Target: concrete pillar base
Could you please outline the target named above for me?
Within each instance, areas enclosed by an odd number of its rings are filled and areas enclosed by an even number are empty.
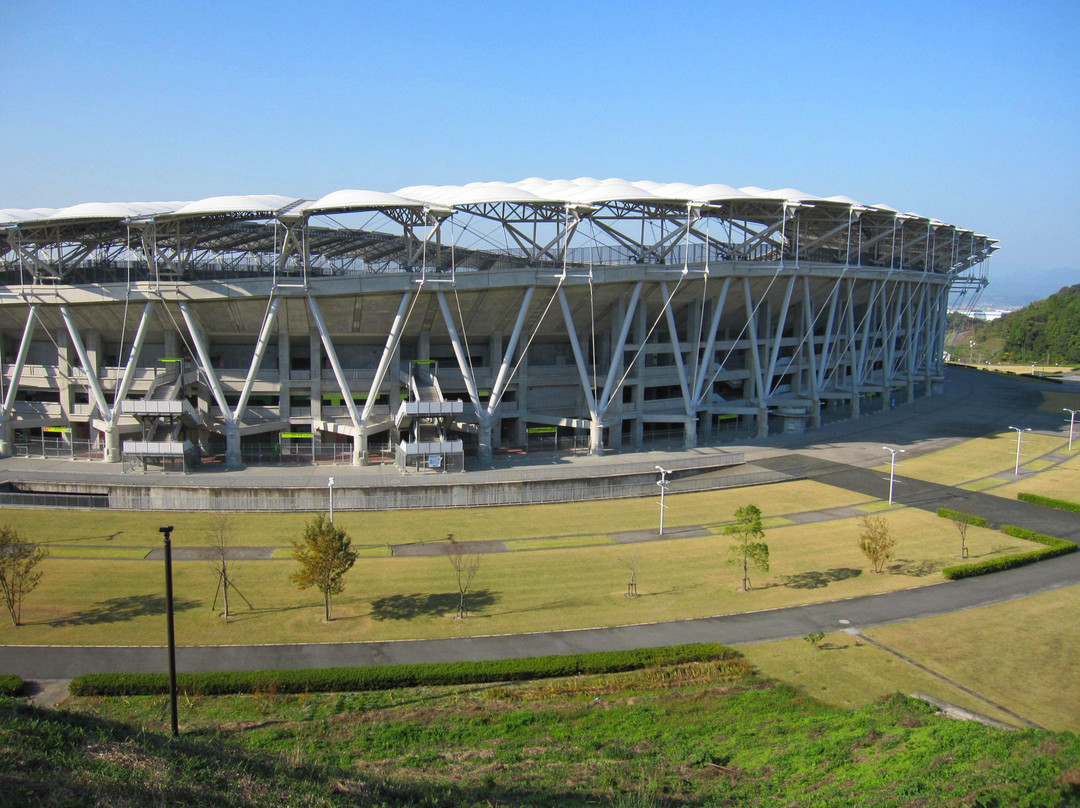
[[[767,438],[769,434],[768,412],[768,408],[760,408],[756,417],[757,423],[757,438]]]
[[[243,468],[241,449],[241,438],[238,430],[234,427],[226,432],[226,451],[225,464],[227,469],[238,469]]]
[[[121,462],[120,442],[117,434],[115,428],[105,429],[104,436],[104,456],[105,462],[113,463],[117,463]]]
[[[590,422],[590,433],[589,454],[593,456],[602,456],[604,453],[603,438],[603,425],[598,421],[595,420]]]
[[[479,463],[486,465],[491,463],[493,458],[492,443],[492,427],[490,421],[485,419],[479,426],[478,433],[478,439],[477,458]]]

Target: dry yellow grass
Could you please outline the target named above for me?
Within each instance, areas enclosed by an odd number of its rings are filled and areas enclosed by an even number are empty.
[[[898,460],[895,474],[947,485],[956,485],[985,477],[1007,473],[1011,475],[1015,467],[1017,441],[1015,432],[1009,430],[992,436],[973,439],[947,449],[910,459]],[[1060,449],[1068,443],[1060,437],[1024,432],[1021,448],[1021,466],[1041,456]],[[888,463],[874,468],[888,473]]]
[[[605,533],[652,528],[658,524],[658,497],[636,499],[513,507],[374,512],[336,511],[335,522],[346,530],[356,545],[377,545],[443,541],[452,536],[457,540],[525,539],[593,534],[599,525]],[[160,547],[159,525],[173,524],[172,545],[179,547],[205,546],[210,527],[210,515],[199,513],[119,512],[8,509],[0,515],[0,523],[10,524],[32,540],[48,545]],[[735,509],[752,500],[766,517],[865,502],[865,496],[813,481],[801,480],[759,487],[667,496],[665,522],[670,527],[711,524],[730,519]],[[312,513],[238,513],[230,516],[236,545],[287,547],[300,536]]]
[[[1076,456],[1057,466],[1035,474],[1021,476],[1018,481],[993,489],[990,493],[1012,499],[1020,492],[1033,493],[1080,503],[1080,456]]]
[[[869,636],[1049,729],[1080,732],[1080,619],[1080,586],[1073,586],[1057,591],[947,615],[879,627],[866,631]]]
[[[647,543],[484,555],[474,587],[468,622],[451,619],[457,596],[451,567],[445,557],[360,558],[349,574],[345,593],[336,600],[334,622],[325,624],[318,593],[300,592],[287,580],[295,565],[289,561],[240,562],[236,566],[238,586],[258,609],[251,613],[241,606],[237,622],[225,626],[211,607],[217,583],[210,562],[175,562],[178,643],[213,644],[382,640],[509,633],[672,620],[779,607],[887,591],[941,581],[940,568],[955,562],[960,543],[950,522],[920,511],[904,509],[887,517],[900,544],[889,574],[873,575],[858,548],[859,519],[771,529],[766,534],[773,562],[770,573],[752,573],[753,593],[740,592],[740,571],[726,564],[731,541],[721,536]],[[44,562],[41,586],[24,604],[25,627],[0,629],[0,644],[159,644],[162,640],[162,565],[144,561],[81,561],[53,559]],[[968,539],[972,559],[1029,549],[1029,544],[993,531],[971,528]],[[630,556],[637,559],[639,598],[624,598]]]

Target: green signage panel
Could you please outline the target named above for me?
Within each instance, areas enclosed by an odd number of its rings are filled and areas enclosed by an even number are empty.
[[[293,439],[307,439],[314,438],[314,434],[309,432],[289,432],[280,434],[282,438]]]

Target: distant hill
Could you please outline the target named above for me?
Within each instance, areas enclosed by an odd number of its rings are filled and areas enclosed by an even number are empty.
[[[1061,288],[1057,293],[989,322],[984,322],[950,315],[949,328],[952,336],[951,344],[957,347],[962,358],[972,338],[977,344],[971,353],[977,360],[983,361],[1024,363],[1029,362],[1080,364],[1080,284]]]

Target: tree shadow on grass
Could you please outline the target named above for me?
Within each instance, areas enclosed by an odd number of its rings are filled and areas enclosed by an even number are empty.
[[[941,562],[928,560],[918,561],[906,559],[897,559],[897,563],[892,564],[887,567],[887,571],[892,574],[906,575],[919,578],[931,575],[939,571],[944,568],[945,564]]]
[[[147,594],[111,598],[97,603],[72,615],[48,622],[49,625],[60,627],[94,625],[125,622],[140,617],[155,615],[164,615],[166,611],[166,600],[163,595]],[[200,605],[197,601],[181,598],[174,598],[173,611],[185,611],[193,609]]]
[[[425,616],[440,616],[456,612],[459,604],[460,596],[456,591],[440,593],[397,595],[380,598],[372,602],[371,615],[374,620],[409,620]],[[469,613],[476,614],[493,605],[498,601],[498,595],[488,590],[469,591],[464,599]]]
[[[780,577],[779,586],[797,589],[813,589],[824,588],[832,583],[858,577],[863,571],[852,568],[833,568],[825,571],[808,571]]]

